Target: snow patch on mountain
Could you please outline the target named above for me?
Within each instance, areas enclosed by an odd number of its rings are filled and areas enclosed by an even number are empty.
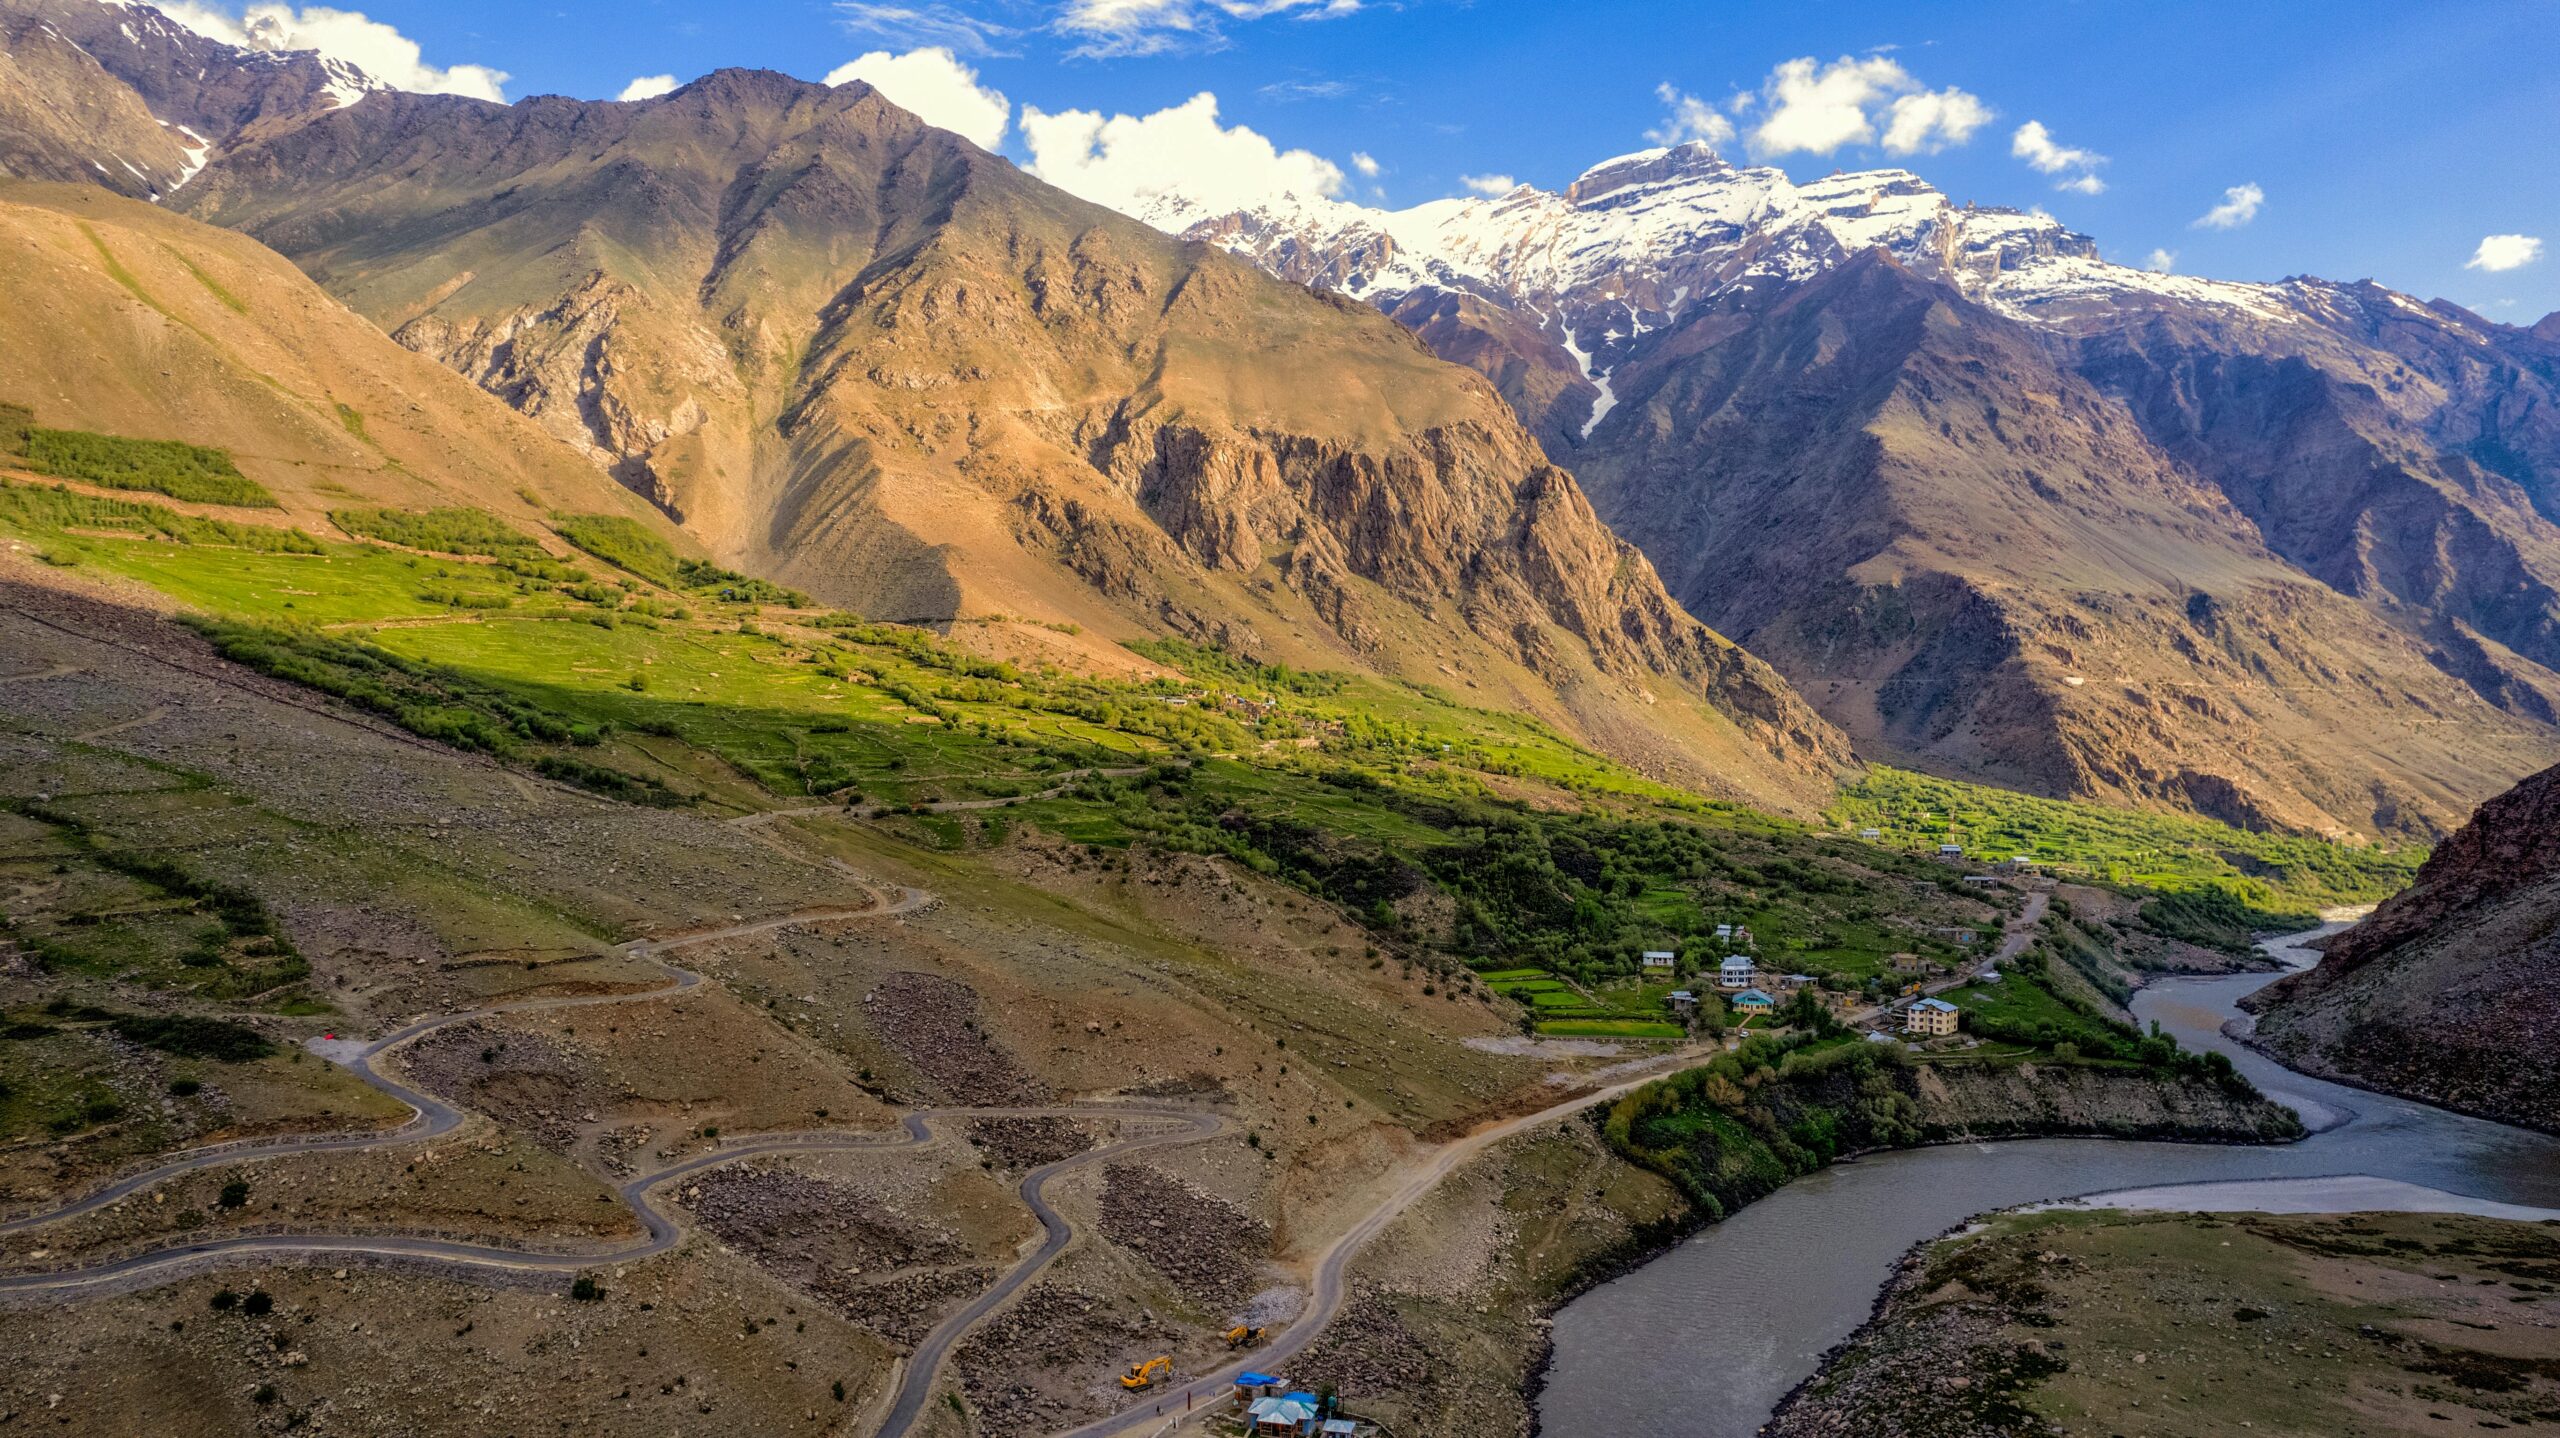
[[[1774,167],[1733,165],[1701,142],[1620,155],[1590,168],[1559,194],[1524,185],[1500,196],[1439,200],[1402,210],[1384,210],[1323,197],[1278,196],[1251,209],[1211,215],[1175,196],[1160,197],[1140,218],[1191,238],[1217,243],[1287,278],[1383,304],[1425,287],[1471,292],[1536,314],[1603,393],[1620,344],[1667,323],[1690,305],[1744,289],[1802,282],[1871,249],[1952,283],[1975,300],[2024,321],[2065,323],[2091,305],[2176,303],[2220,307],[2275,321],[2304,318],[2284,287],[2160,274],[2103,260],[2093,241],[2040,211],[1960,205],[1910,170],[1890,169],[1836,174],[1798,185]],[[1624,306],[1634,327],[1584,346],[1601,306]]]

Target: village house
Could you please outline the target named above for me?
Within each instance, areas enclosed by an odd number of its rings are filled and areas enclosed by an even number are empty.
[[[1690,990],[1675,990],[1666,996],[1666,1003],[1679,1015],[1684,1019],[1694,1014],[1697,1004],[1696,995]]]
[[[1921,999],[1912,1004],[1905,1016],[1905,1029],[1907,1033],[1930,1036],[1951,1036],[1958,1032],[1960,1011],[1956,1006],[1942,999],[1932,997]]]
[[[1644,951],[1641,960],[1643,977],[1650,979],[1675,977],[1677,970],[1677,957],[1674,951]]]
[[[1969,886],[1986,889],[1998,886],[2002,880],[1995,874],[1970,874],[1963,877],[1962,882]]]
[[[1736,1015],[1741,1018],[1766,1017],[1774,1010],[1775,1002],[1771,995],[1756,988],[1749,988],[1731,998],[1731,1006]]]
[[[1904,975],[1928,972],[1935,966],[1915,952],[1896,952],[1889,956],[1888,965],[1895,974]]]
[[[1775,987],[1783,991],[1791,992],[1813,986],[1819,982],[1817,976],[1799,973],[1790,973],[1773,977],[1769,982]]]
[[[1744,956],[1730,956],[1722,960],[1719,968],[1718,987],[1729,991],[1750,988],[1754,981],[1756,965],[1752,959]]]
[[[1314,1431],[1318,1416],[1318,1410],[1313,1394],[1300,1392],[1277,1397],[1266,1397],[1254,1401],[1248,1410],[1251,1432],[1261,1438],[1297,1438]]]
[[[1931,930],[1932,936],[1958,946],[1969,946],[1977,942],[1978,934],[1974,929],[1959,927],[1941,927]]]
[[[1715,936],[1719,941],[1728,941],[1732,939],[1735,926],[1729,923],[1716,925]]]
[[[1859,837],[1863,840],[1872,842],[1881,839],[1881,829],[1874,827],[1866,827],[1859,830]]]
[[[1960,844],[1950,842],[1939,845],[1937,851],[1938,855],[1942,858],[1950,859],[1963,857],[1965,851]]]

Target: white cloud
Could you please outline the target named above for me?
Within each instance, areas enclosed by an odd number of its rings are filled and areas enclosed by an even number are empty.
[[[2151,272],[2165,274],[2174,272],[2177,256],[2176,252],[2163,248],[2154,248],[2144,262],[2144,268]]]
[[[645,100],[671,93],[678,85],[673,73],[634,77],[615,98],[619,101],[628,102]]]
[[[940,47],[961,55],[985,56],[997,53],[997,43],[1020,33],[1011,27],[981,19],[942,2],[915,6],[857,0],[839,0],[835,7],[846,30],[856,35],[870,35],[907,48]]]
[[[1976,96],[1952,87],[1936,92],[1923,91],[1900,96],[1889,106],[1882,144],[1887,152],[1902,155],[1936,151],[1965,143],[1993,118],[1993,111]]]
[[[313,50],[351,65],[392,88],[425,93],[449,93],[503,103],[507,72],[474,63],[439,68],[424,63],[421,46],[391,25],[372,20],[363,13],[314,5],[297,11],[284,3],[252,3],[236,16],[220,6],[188,0],[176,0],[160,7],[173,19],[199,33],[235,46],[266,52]]]
[[[1180,223],[1259,204],[1285,192],[1311,198],[1337,196],[1346,182],[1340,168],[1307,150],[1282,150],[1248,127],[1220,125],[1215,94],[1202,92],[1183,104],[1140,117],[1077,110],[1049,113],[1025,105],[1019,123],[1032,174],[1082,197],[1141,217]]]
[[[1707,102],[1684,92],[1667,82],[1657,86],[1657,95],[1667,109],[1661,126],[1646,132],[1646,137],[1659,145],[1671,146],[1699,140],[1713,146],[1726,146],[1736,138],[1733,122]]]
[[[1751,135],[1754,150],[1765,157],[1800,152],[1826,155],[1847,145],[1873,142],[1877,133],[1868,109],[1888,96],[1916,88],[1901,64],[1879,56],[1862,59],[1842,58],[1822,68],[1809,56],[1783,62],[1774,69],[1762,88],[1768,111]]]
[[[2224,201],[2193,222],[2194,227],[2222,229],[2235,229],[2250,223],[2264,203],[2266,193],[2254,182],[2226,188]]]
[[[1383,165],[1368,153],[1355,151],[1350,158],[1353,168],[1364,177],[1375,178],[1383,172]]]
[[[1053,28],[1082,41],[1072,53],[1087,57],[1148,55],[1189,48],[1211,48],[1223,43],[1222,22],[1255,20],[1284,15],[1301,20],[1326,20],[1359,13],[1363,0],[1066,0]]]
[[[2055,188],[2090,195],[2102,193],[2106,187],[2094,170],[2107,163],[2107,158],[2093,151],[2059,144],[2042,122],[2030,120],[2013,132],[2011,153],[2040,173],[2058,176]]]
[[[1842,57],[1824,66],[1807,56],[1785,61],[1773,69],[1756,95],[1737,95],[1726,107],[1733,115],[1758,114],[1749,136],[1752,150],[1764,158],[1794,153],[1829,154],[1847,146],[1880,143],[1887,152],[1902,155],[1930,152],[1965,143],[1994,117],[1992,109],[1978,97],[1955,87],[1930,92],[1899,62],[1880,52],[1862,58]],[[1691,99],[1689,103],[1732,132],[1730,122]]]
[[[1507,174],[1490,173],[1478,175],[1460,175],[1460,183],[1468,189],[1480,195],[1488,197],[1498,197],[1509,193],[1519,187],[1516,178]]]
[[[1264,99],[1279,102],[1340,99],[1353,93],[1356,87],[1345,80],[1327,78],[1277,81],[1258,87],[1257,94]]]
[[[2535,262],[2541,255],[2543,242],[2541,238],[2520,234],[2497,234],[2484,237],[2465,267],[2491,272],[2500,272],[2518,269]]]
[[[858,80],[871,85],[893,103],[931,124],[958,134],[985,149],[993,150],[1004,137],[1011,113],[1010,101],[1000,92],[979,83],[977,73],[946,48],[930,47],[897,55],[882,51],[869,52],[830,71],[822,81],[831,86]]]

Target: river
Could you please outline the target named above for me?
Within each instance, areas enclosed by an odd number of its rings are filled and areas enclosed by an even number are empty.
[[[2241,998],[2277,974],[2160,980],[2136,993],[2136,1016],[2159,1022],[2187,1048],[2225,1052],[2267,1094],[2296,1108],[2319,1132],[2296,1145],[2245,1147],[2082,1140],[2029,1140],[1942,1147],[1861,1158],[1801,1179],[1560,1310],[1553,1326],[1554,1355],[1538,1410],[1550,1438],[1749,1438],[1779,1401],[1866,1318],[1892,1266],[1909,1247],[1983,1211],[2106,1192],[2174,1185],[2356,1176],[2533,1208],[2560,1208],[2560,1139],[2323,1082],[2283,1067],[2221,1034]],[[2272,941],[2266,948],[2292,967],[2317,960],[2304,943],[2341,925]],[[2339,1191],[2386,1193],[2385,1184]]]

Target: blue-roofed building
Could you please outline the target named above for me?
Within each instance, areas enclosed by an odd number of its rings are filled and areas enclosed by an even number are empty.
[[[1958,1031],[1960,1012],[1955,1005],[1939,998],[1931,997],[1918,1000],[1906,1011],[1905,1028],[1908,1033],[1935,1036],[1950,1036]]]
[[[1768,1014],[1774,1010],[1774,1000],[1771,995],[1757,988],[1752,988],[1735,995],[1731,1001],[1732,1008],[1743,1017]]]
[[[1319,1409],[1311,1394],[1298,1393],[1279,1397],[1266,1397],[1254,1401],[1247,1410],[1249,1431],[1261,1438],[1300,1438],[1312,1430],[1318,1419]]]

